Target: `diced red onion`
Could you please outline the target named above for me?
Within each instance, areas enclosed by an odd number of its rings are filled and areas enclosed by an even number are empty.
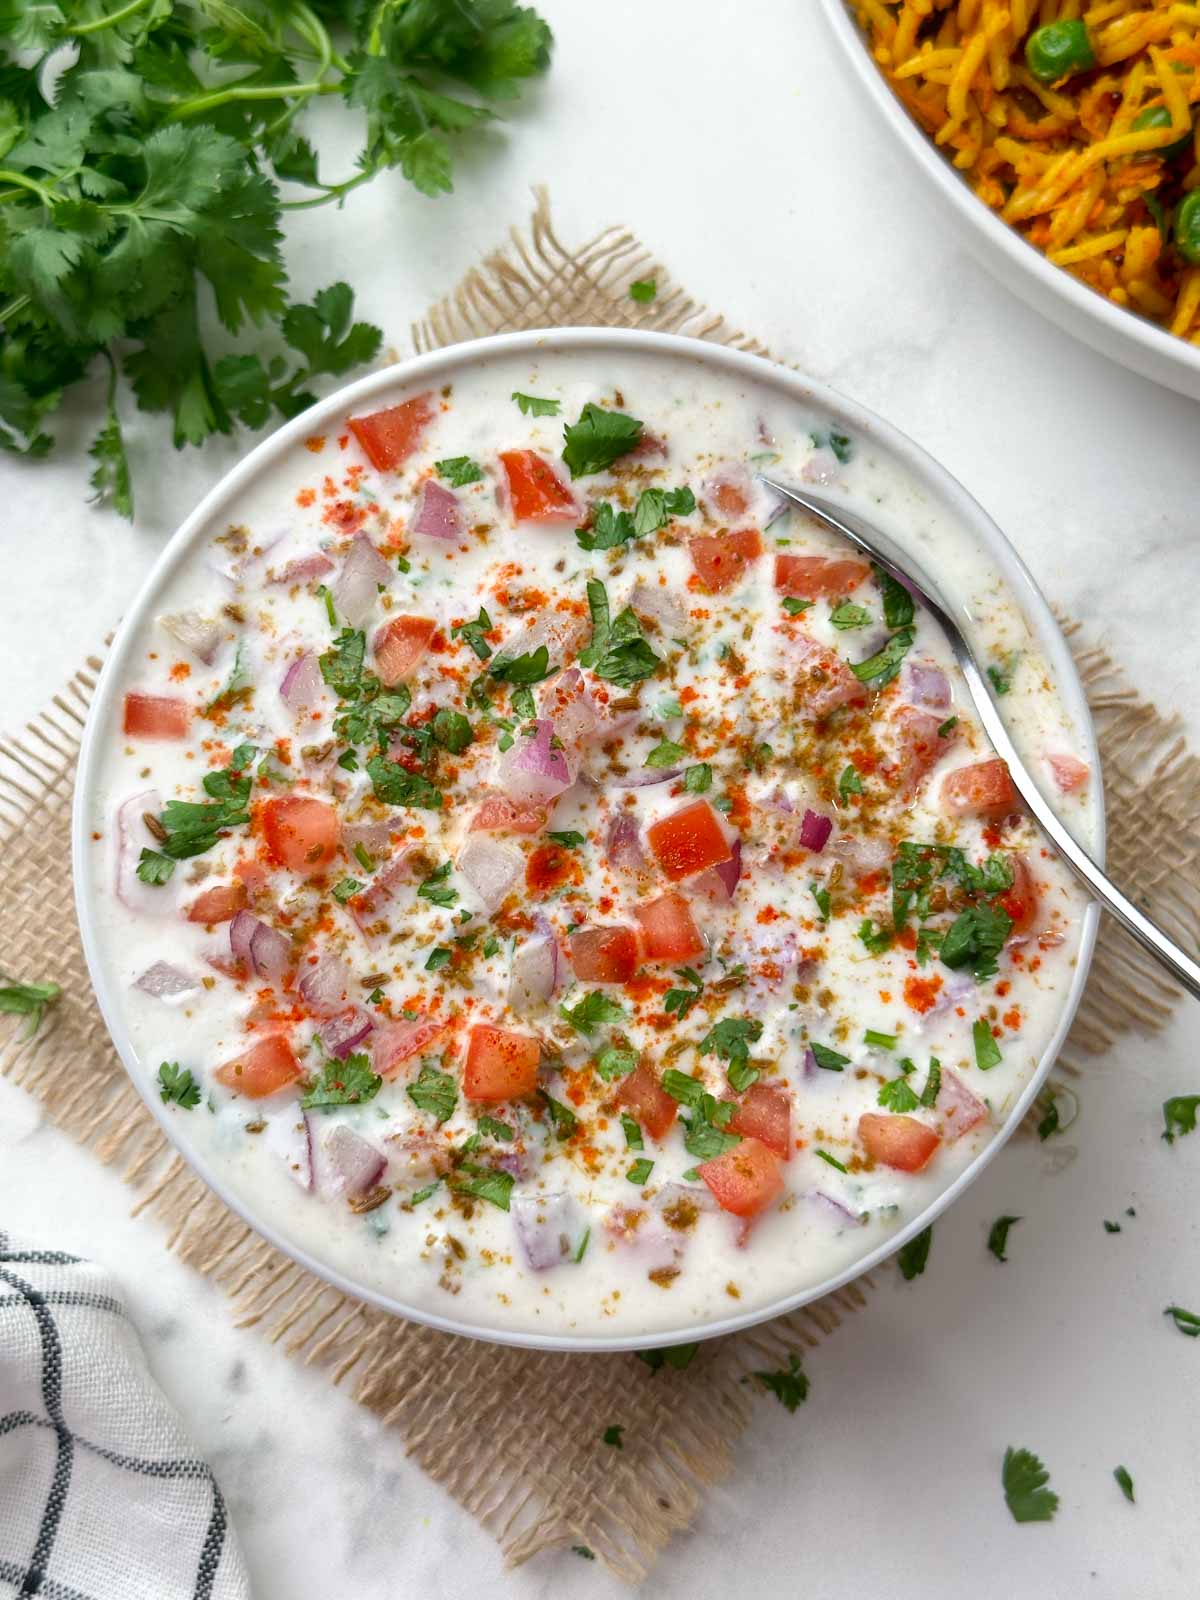
[[[176,1001],[188,994],[193,993],[199,988],[199,980],[166,962],[158,961],[151,966],[136,980],[133,987],[153,997],[169,1003]]]
[[[519,733],[511,749],[499,755],[498,784],[512,800],[527,804],[545,802],[553,799],[570,787],[573,780],[563,751],[552,747],[555,725],[547,719],[538,719],[534,724],[534,734],[527,736]]]
[[[212,664],[222,639],[222,628],[214,619],[206,617],[194,610],[162,615],[156,620],[169,634],[206,665]]]
[[[809,1047],[805,1049],[803,1074],[805,1078],[816,1077],[820,1070],[813,1050]]]
[[[457,867],[490,913],[497,908],[524,871],[524,856],[513,846],[502,843],[486,835],[478,835],[469,838],[457,857]]]
[[[267,1117],[265,1140],[268,1149],[284,1163],[290,1177],[307,1193],[314,1188],[312,1129],[311,1118],[293,1105],[285,1110]]]
[[[360,1046],[374,1028],[373,1018],[361,1007],[352,1006],[327,1020],[322,1026],[319,1037],[326,1054],[337,1059],[343,1059]]]
[[[374,610],[380,585],[388,586],[394,574],[367,535],[359,533],[355,537],[331,592],[338,616],[354,627],[362,627]]]
[[[679,1236],[669,1231],[658,1212],[637,1206],[615,1205],[605,1217],[603,1223],[606,1233],[619,1245],[629,1250],[639,1258],[639,1265],[648,1272],[675,1265],[677,1257]]]
[[[935,1105],[935,1111],[942,1117],[949,1141],[956,1140],[989,1116],[988,1106],[978,1097],[948,1068],[942,1068],[940,1089]]]
[[[665,1183],[654,1197],[654,1203],[659,1211],[664,1211],[683,1202],[693,1206],[700,1211],[714,1211],[718,1209],[717,1202],[709,1189],[702,1184],[690,1185],[672,1182]]]
[[[848,1222],[855,1226],[864,1225],[867,1220],[865,1214],[857,1214],[833,1197],[821,1190],[809,1191],[805,1198],[808,1202],[817,1208],[828,1221],[841,1225]]]
[[[819,485],[827,485],[837,482],[841,474],[841,468],[837,458],[831,450],[824,448],[818,448],[801,469],[801,479],[807,483]]]
[[[150,834],[143,819],[146,814],[157,815],[162,808],[158,791],[145,791],[127,798],[118,808],[116,817],[117,829],[116,894],[121,903],[132,911],[147,915],[165,916],[175,914],[178,904],[177,874],[161,887],[147,884],[137,877],[137,868],[143,848],[157,849],[157,842]]]
[[[343,823],[341,838],[347,850],[353,851],[356,845],[361,845],[376,861],[389,848],[391,827],[387,821],[374,820]]]
[[[716,864],[711,870],[724,887],[728,898],[732,899],[742,872],[742,845],[740,837],[733,839],[731,847],[731,854],[728,861]]]
[[[336,956],[324,956],[315,964],[306,968],[297,986],[307,1005],[315,1012],[325,1015],[331,1015],[347,1006],[352,977],[349,967]]]
[[[344,1124],[338,1124],[325,1135],[321,1143],[333,1191],[351,1198],[364,1193],[377,1184],[387,1168],[387,1158],[367,1141]]]
[[[277,982],[282,979],[292,964],[292,944],[290,938],[242,909],[236,913],[230,922],[229,931],[230,950],[234,958],[254,974],[271,982]]]
[[[528,1153],[523,1147],[515,1148],[509,1147],[493,1158],[495,1167],[508,1173],[518,1182],[524,1182],[532,1174],[532,1164]]]
[[[681,775],[682,767],[671,769],[646,769],[641,771],[634,777],[612,783],[609,787],[619,790],[629,790],[655,786],[674,781]]]
[[[948,709],[951,704],[951,690],[947,676],[935,663],[911,660],[905,663],[902,683],[905,695],[910,704],[938,710]]]
[[[306,556],[295,558],[273,574],[269,581],[277,585],[291,585],[311,581],[324,576],[333,570],[333,563],[323,552],[315,552]]]
[[[526,1016],[553,996],[560,982],[562,960],[556,937],[550,932],[521,943],[513,954],[508,997],[509,1007],[519,1016]]]
[[[401,1019],[378,1030],[373,1038],[370,1049],[373,1069],[376,1074],[385,1077],[392,1076],[404,1062],[423,1053],[433,1053],[433,1048],[449,1026],[443,1018]]]
[[[367,889],[352,899],[348,907],[352,917],[369,944],[375,944],[379,936],[375,930],[378,923],[385,919],[389,905],[395,900],[402,885],[411,881],[412,874],[408,850],[403,850],[385,867],[376,873]]]
[[[280,685],[281,698],[295,716],[310,709],[322,698],[324,685],[317,658],[313,653],[305,651],[290,664]]]
[[[430,477],[423,483],[416,513],[411,525],[412,534],[443,541],[457,542],[461,535],[461,521],[457,496],[434,478]]]
[[[690,628],[688,613],[683,601],[667,586],[638,581],[630,597],[629,605],[638,616],[656,622],[666,636],[675,636]]]
[[[833,824],[831,819],[806,808],[802,821],[799,836],[800,845],[814,853],[822,852],[832,832]]]
[[[576,751],[595,734],[600,720],[595,706],[587,692],[582,673],[572,666],[566,670],[542,690],[540,710],[551,720],[555,734],[566,749]]]
[[[610,865],[622,870],[638,870],[645,866],[646,859],[641,843],[640,827],[636,818],[630,811],[622,810],[615,815],[610,823],[606,845],[606,855]]]
[[[513,1195],[510,1207],[517,1239],[527,1264],[534,1271],[546,1270],[570,1261],[577,1251],[587,1226],[585,1218],[573,1199],[564,1192],[538,1195]]]

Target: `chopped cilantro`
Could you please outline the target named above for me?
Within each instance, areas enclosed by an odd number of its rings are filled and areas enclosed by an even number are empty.
[[[844,1174],[848,1172],[847,1167],[825,1150],[821,1149],[815,1149],[814,1154],[836,1170]]]
[[[479,659],[485,661],[491,657],[492,649],[484,636],[492,627],[491,619],[485,609],[481,607],[476,620],[455,625],[451,629],[451,637],[459,637],[469,645]]]
[[[1129,1504],[1135,1504],[1134,1482],[1128,1470],[1122,1465],[1118,1465],[1113,1471],[1113,1477]]]
[[[515,1137],[515,1132],[508,1124],[489,1115],[479,1117],[477,1125],[479,1133],[484,1136],[496,1139],[502,1142],[512,1142]]]
[[[458,900],[458,892],[448,885],[447,881],[452,869],[452,862],[447,860],[420,883],[417,892],[418,896],[440,907],[449,907]]]
[[[561,409],[561,400],[533,396],[513,390],[510,398],[515,401],[523,415],[538,417],[558,415]]]
[[[454,754],[462,754],[474,740],[474,734],[469,721],[465,716],[458,712],[443,708],[436,713],[432,723],[433,734],[437,743]]]
[[[661,1086],[667,1094],[678,1102],[693,1107],[698,1106],[706,1092],[702,1080],[669,1067],[662,1075]]]
[[[364,1052],[346,1056],[345,1060],[328,1059],[323,1064],[321,1073],[316,1083],[301,1099],[302,1109],[317,1109],[361,1103],[373,1098],[382,1086],[382,1078],[372,1072],[368,1056]]]
[[[809,1393],[809,1380],[802,1370],[797,1356],[791,1352],[786,1369],[771,1371],[755,1370],[751,1375],[773,1394],[789,1413],[794,1413]]]
[[[689,967],[678,970],[677,976],[684,979],[691,987],[686,988],[674,987],[668,990],[664,997],[664,1011],[670,1015],[676,1015],[681,1021],[701,997],[703,990],[703,981],[695,970]]]
[[[849,1057],[821,1043],[810,1041],[809,1048],[812,1053],[817,1066],[824,1070],[841,1072],[850,1061]]]
[[[666,1365],[675,1370],[683,1370],[688,1367],[696,1354],[700,1345],[696,1342],[674,1346],[664,1346],[651,1350],[635,1352],[637,1358],[646,1364],[651,1370],[656,1372]]]
[[[1196,1130],[1197,1123],[1197,1109],[1200,1105],[1200,1095],[1173,1096],[1163,1103],[1164,1132],[1161,1137],[1169,1144],[1173,1143],[1177,1135],[1184,1135]]]
[[[509,1210],[511,1193],[515,1180],[509,1173],[465,1162],[449,1179],[450,1186],[455,1192],[486,1201],[505,1211]]]
[[[576,848],[586,843],[586,837],[583,833],[574,830],[550,831],[546,836],[564,848]]]
[[[250,776],[237,777],[227,770],[206,772],[201,784],[214,803],[210,804],[168,800],[158,822],[167,835],[166,840],[160,840],[162,853],[175,860],[188,858],[205,852],[214,847],[222,833],[249,822]]]
[[[431,952],[424,965],[426,971],[434,972],[439,970],[450,962],[452,958],[452,951],[445,947],[435,947]]]
[[[819,886],[815,881],[808,886],[817,906],[820,917],[823,922],[828,922],[831,914],[831,902],[828,890]]]
[[[850,763],[845,767],[838,780],[838,792],[844,803],[851,794],[863,794],[863,788],[861,776],[854,765]]]
[[[904,1114],[917,1109],[921,1103],[919,1098],[909,1085],[906,1077],[902,1076],[882,1084],[878,1092],[877,1101],[880,1106],[893,1113]]]
[[[482,948],[482,953],[485,958],[490,958],[499,953],[500,947],[500,941],[494,936],[489,936]]]
[[[893,936],[891,930],[876,926],[873,919],[867,918],[861,922],[857,935],[869,953],[877,956],[887,951],[891,947]]]
[[[886,1050],[892,1050],[896,1047],[898,1040],[896,1035],[883,1033],[873,1029],[866,1029],[864,1035],[864,1043],[871,1047]],[[906,1070],[911,1070],[911,1066]]]
[[[989,1070],[1001,1062],[1002,1055],[988,1022],[981,1018],[975,1021],[972,1028],[972,1034],[976,1063],[981,1071]]]
[[[571,1552],[586,1560],[593,1561],[596,1559],[594,1552],[589,1547],[582,1545],[575,1545],[571,1547]]]
[[[1117,1222],[1104,1219],[1103,1224],[1105,1233],[1114,1234],[1122,1232],[1121,1224]]]
[[[635,1161],[628,1170],[626,1174],[627,1180],[636,1185],[641,1186],[645,1184],[653,1170],[654,1164],[652,1160],[643,1157]]]
[[[699,763],[686,768],[683,777],[685,792],[696,794],[707,792],[711,788],[713,774],[711,766],[707,763]]]
[[[171,858],[149,848],[142,848],[136,870],[136,874],[139,880],[151,886],[163,886],[172,876],[176,864]]]
[[[920,1098],[921,1105],[926,1108],[932,1108],[936,1103],[941,1087],[941,1070],[940,1063],[936,1057],[931,1057],[926,1082]]]
[[[387,804],[437,810],[443,806],[443,795],[424,775],[411,772],[404,767],[381,756],[373,756],[366,762],[366,770],[371,780],[375,797]]]
[[[968,965],[978,981],[991,976],[998,971],[997,958],[1012,930],[1013,918],[1002,908],[979,902],[963,910],[943,935],[939,949],[940,960],[954,970]]]
[[[578,421],[565,427],[562,457],[573,479],[597,473],[607,469],[620,457],[636,447],[642,437],[643,425],[641,421],[620,412],[603,409],[590,403],[584,405]]]
[[[701,1041],[699,1047],[700,1055],[715,1053],[719,1059],[729,1062],[744,1062],[748,1059],[750,1045],[758,1041],[762,1033],[762,1023],[756,1019],[740,1018],[726,1018],[716,1023]]]
[[[623,1449],[622,1435],[624,1430],[622,1425],[611,1425],[604,1430],[602,1437],[603,1444],[618,1449]]]
[[[994,665],[987,666],[987,675],[997,696],[1005,696],[1010,692],[1012,685],[1012,675],[1015,665],[1015,657],[1011,657],[1005,668]]]
[[[627,1148],[634,1150],[644,1149],[644,1140],[640,1126],[633,1117],[623,1113],[620,1118],[621,1125],[625,1138]]]
[[[900,1270],[906,1281],[910,1281],[923,1274],[929,1257],[933,1228],[931,1224],[908,1241],[897,1253],[897,1259]]]
[[[782,607],[789,616],[796,616],[808,609],[815,603],[811,600],[793,596],[785,596],[781,602]]]
[[[880,688],[891,682],[897,675],[903,660],[914,642],[915,635],[912,629],[903,629],[892,635],[882,649],[859,663],[850,663],[851,670],[860,682],[871,683]]]
[[[454,487],[462,487],[481,480],[483,476],[481,466],[467,455],[438,460],[434,465],[439,477],[448,482]]]
[[[356,698],[361,690],[366,647],[366,634],[361,630],[345,628],[336,637],[330,650],[319,656],[318,661],[323,679],[338,695],[340,699],[350,700]]]
[[[488,671],[492,678],[512,685],[525,686],[536,684],[553,675],[558,669],[550,664],[548,648],[543,643],[531,652],[515,656],[501,655],[494,660]]]
[[[1006,1250],[1008,1234],[1011,1226],[1022,1220],[1020,1216],[1005,1215],[996,1219],[990,1229],[987,1240],[987,1248],[999,1262],[1007,1262]]]
[[[686,757],[686,751],[683,746],[665,739],[652,749],[645,759],[644,766],[657,769],[670,768]]]
[[[1177,1329],[1186,1336],[1190,1338],[1200,1337],[1200,1316],[1176,1305],[1172,1305],[1166,1308],[1163,1314],[1171,1316]]]
[[[544,1104],[552,1122],[557,1137],[564,1140],[570,1138],[576,1130],[578,1120],[574,1112],[565,1104],[551,1096],[545,1089],[538,1090],[539,1097]]]
[[[754,1067],[746,1060],[735,1060],[730,1062],[727,1071],[727,1080],[735,1093],[743,1093],[757,1081],[762,1076],[760,1070]]]
[[[595,1068],[602,1079],[607,1082],[625,1075],[634,1070],[638,1063],[637,1052],[612,1046],[602,1051],[596,1059]]]
[[[629,298],[637,303],[642,304],[651,303],[657,296],[657,284],[655,278],[645,280],[634,280],[629,287]]]
[[[585,1035],[591,1034],[597,1027],[615,1023],[624,1019],[626,1015],[625,1008],[597,989],[589,993],[572,1008],[563,1005],[559,1007],[560,1015],[578,1032]]]
[[[959,718],[956,716],[951,716],[939,725],[937,732],[940,738],[946,738],[958,726]]]
[[[844,601],[831,610],[829,620],[832,626],[843,631],[856,629],[869,625],[872,621],[871,614],[862,606],[848,601]]]
[[[439,1124],[445,1122],[453,1113],[457,1104],[457,1089],[455,1080],[452,1076],[429,1065],[423,1065],[415,1082],[407,1085],[406,1092],[418,1109],[432,1115]]]
[[[884,618],[887,626],[894,630],[906,629],[912,625],[914,620],[914,600],[907,588],[877,563],[873,563],[873,571],[879,584],[883,600]]]
[[[1009,1447],[1005,1453],[1002,1471],[1002,1483],[1005,1500],[1014,1519],[1019,1523],[1052,1520],[1059,1503],[1057,1494],[1048,1488],[1049,1473],[1038,1457],[1028,1450]]]
[[[841,464],[847,464],[853,455],[852,442],[849,436],[834,431],[828,433],[818,432],[811,435],[812,442],[815,448],[829,448]]]
[[[180,1068],[178,1064],[163,1061],[158,1070],[158,1081],[161,1099],[165,1103],[174,1103],[185,1109],[192,1109],[199,1103],[201,1096],[200,1087],[189,1070]]]

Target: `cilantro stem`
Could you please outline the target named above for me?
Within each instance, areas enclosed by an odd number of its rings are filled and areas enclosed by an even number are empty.
[[[153,0],[129,0],[129,3],[112,13],[106,14],[89,22],[68,28],[66,32],[73,36],[86,36],[108,28],[117,24],[151,4]]]
[[[37,195],[45,206],[52,206],[55,202],[52,192],[42,184],[24,174],[7,169],[0,168],[0,181],[11,183],[27,190]]]
[[[307,83],[264,85],[250,84],[243,82],[180,102],[168,114],[166,122],[177,122],[234,101],[255,101],[298,98],[310,95],[322,95],[341,92],[341,83],[313,81]],[[6,175],[0,171],[0,178]]]
[[[340,184],[322,186],[321,194],[302,200],[280,202],[280,210],[290,210],[311,209],[334,200],[340,201],[346,194],[377,176],[378,168],[371,167]]]

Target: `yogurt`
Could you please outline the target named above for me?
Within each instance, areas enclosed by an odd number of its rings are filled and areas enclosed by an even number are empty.
[[[131,652],[89,817],[102,958],[144,1078],[250,1215],[349,1278],[422,1311],[502,1332],[634,1337],[754,1310],[840,1273],[921,1214],[997,1134],[1048,1046],[1071,986],[1085,901],[1027,819],[975,721],[943,635],[905,592],[772,496],[754,473],[841,489],[893,528],[974,616],[1019,745],[1061,793],[1064,817],[1084,839],[1094,827],[1091,778],[1038,646],[987,560],[884,450],[764,385],[714,375],[681,358],[548,353],[482,361],[439,390],[413,390],[294,447],[172,576]]]

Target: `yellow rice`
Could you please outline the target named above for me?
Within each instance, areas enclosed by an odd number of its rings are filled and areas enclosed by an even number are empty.
[[[977,195],[1053,262],[1105,297],[1200,345],[1200,269],[1182,261],[1170,240],[1172,208],[1200,182],[1200,124],[1193,130],[1193,108],[1200,99],[1200,5],[1171,0],[1017,0],[851,0],[876,62],[906,108],[969,182]],[[1081,19],[1087,24],[1096,58],[1095,68],[1048,87],[1030,74],[1023,51],[1030,33],[1049,22]],[[1162,105],[1170,115],[1171,126],[1132,131],[1140,112]],[[1190,130],[1190,143],[1168,158],[1162,153]]]

